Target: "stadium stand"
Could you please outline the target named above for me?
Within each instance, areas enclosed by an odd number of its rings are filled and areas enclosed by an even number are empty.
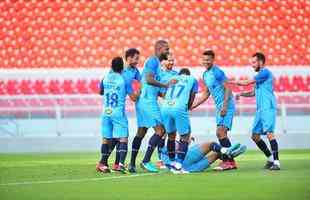
[[[0,94],[5,95],[29,95],[38,94],[36,95],[53,94],[57,95],[60,94],[98,94],[99,79],[79,79],[75,80],[71,79],[57,79],[47,80],[39,79],[35,80],[29,79],[18,79],[20,80],[12,79],[14,80],[8,79],[10,80],[0,80]],[[280,77],[275,79],[274,87],[276,92],[310,92],[310,75],[304,76],[297,75],[291,76],[287,76],[281,75]],[[232,86],[232,90],[235,92],[245,91],[251,89],[250,87]],[[249,77],[240,77],[240,79],[245,79]],[[202,84],[202,80],[199,80],[200,85]]]

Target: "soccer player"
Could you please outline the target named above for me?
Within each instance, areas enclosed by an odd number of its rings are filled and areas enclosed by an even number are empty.
[[[140,52],[136,49],[135,48],[131,48],[127,50],[126,49],[125,56],[126,66],[123,71],[122,74],[131,84],[132,85],[134,81],[136,81],[140,82],[141,78],[141,76],[139,71],[137,68],[139,61]],[[120,170],[119,163],[120,154],[117,150],[115,161],[112,167],[112,170],[117,171],[119,171]],[[115,139],[111,141],[111,147],[110,151],[114,151],[113,150],[116,145],[117,149],[118,149],[119,144],[117,139]]]
[[[192,106],[195,96],[198,91],[198,82],[194,77],[190,75],[189,69],[185,68],[180,70],[179,75],[172,76],[172,79],[177,80],[176,84],[169,87],[164,97],[163,103],[161,109],[162,116],[165,129],[168,135],[168,141],[167,148],[170,160],[173,161],[174,168],[177,170],[181,170],[183,161],[187,153],[191,130],[189,115],[188,109]],[[180,135],[179,148],[176,161],[174,161],[176,152],[175,149],[175,145],[176,131]]]
[[[127,153],[128,139],[128,123],[125,111],[125,104],[127,94],[134,102],[137,98],[137,95],[133,91],[130,82],[123,77],[122,74],[124,64],[122,57],[116,57],[112,59],[111,70],[108,74],[102,81],[100,87],[100,93],[103,97],[103,102],[104,106],[102,116],[102,132],[101,159],[97,165],[96,170],[100,172],[107,173],[111,172],[108,166],[108,159],[110,155],[110,149],[111,141],[114,137],[118,140],[119,144],[118,152],[120,153],[119,163],[121,172],[125,172],[125,168],[124,166]]]
[[[172,53],[169,53],[167,60],[162,60],[161,62],[162,70],[161,68],[160,78],[161,82],[166,83],[168,83],[172,78],[174,76],[178,74],[178,72],[173,69],[175,61],[174,57]],[[159,159],[156,164],[159,169],[165,169],[166,167],[162,161],[160,157],[161,155],[161,149],[165,146],[166,134],[161,138],[161,139],[158,145],[158,155]],[[164,94],[165,90],[166,89],[162,88],[160,94],[162,97]],[[176,136],[176,133],[170,133],[173,134]],[[161,105],[160,106],[161,108]]]
[[[235,105],[232,93],[227,84],[227,78],[225,74],[218,66],[214,64],[215,54],[212,50],[206,50],[202,56],[202,64],[206,69],[203,75],[203,84],[205,88],[201,97],[197,102],[194,102],[192,109],[197,107],[208,99],[210,95],[213,97],[215,103],[216,111],[216,117],[217,129],[216,134],[220,144],[224,147],[230,147],[231,143],[228,137],[227,132],[231,130],[233,118],[235,111]],[[223,162],[215,169],[220,171],[227,170],[235,169],[237,168],[236,164],[234,160],[224,156]]]
[[[169,85],[174,83],[171,80],[168,84],[160,83],[160,60],[167,59],[169,52],[169,46],[168,41],[160,40],[155,43],[155,55],[151,56],[146,60],[142,74],[141,85],[141,93],[136,105],[138,129],[138,132],[133,141],[132,148],[132,153],[129,171],[135,172],[135,162],[137,154],[141,145],[141,141],[146,133],[148,128],[153,127],[155,132],[151,137],[149,141],[146,153],[141,164],[142,168],[150,172],[158,172],[158,169],[150,161],[152,155],[154,150],[159,143],[165,132],[162,124],[162,120],[160,111],[159,106],[157,101],[160,88],[168,88]]]
[[[274,131],[276,119],[276,99],[273,90],[273,76],[270,70],[265,67],[265,54],[258,52],[252,56],[251,63],[254,70],[257,74],[254,78],[250,80],[246,80],[232,81],[230,82],[240,85],[245,86],[253,84],[255,85],[255,89],[249,92],[244,92],[237,95],[236,97],[238,100],[240,96],[245,97],[256,97],[256,107],[257,105],[252,131],[252,139],[256,144],[260,150],[264,153],[267,158],[267,161],[264,168],[272,170],[280,170],[280,165],[278,153],[278,144],[276,139],[274,135]],[[270,143],[271,147],[271,152],[269,149],[263,139],[261,139],[261,135],[266,135]]]
[[[177,171],[173,170],[170,157],[168,152],[166,148],[163,148],[161,155],[163,161],[167,166],[171,168],[173,173],[178,173],[197,172],[201,172],[205,170],[214,162],[218,159],[222,159],[225,156],[234,158],[242,154],[246,151],[246,146],[238,143],[234,144],[230,148],[221,147],[218,143],[214,142],[205,142],[201,144],[196,144],[190,147],[187,153],[183,162],[183,171]]]

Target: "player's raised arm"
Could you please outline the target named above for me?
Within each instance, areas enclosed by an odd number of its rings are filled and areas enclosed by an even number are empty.
[[[194,102],[196,95],[197,92],[198,94],[198,83],[196,79],[195,82],[191,91],[188,105],[188,109],[192,109],[191,108]]]
[[[202,83],[204,88],[202,92],[202,94],[200,98],[195,102],[193,104],[190,109],[191,110],[195,109],[196,108],[203,103],[209,98],[210,94],[208,87],[204,84],[206,83]]]

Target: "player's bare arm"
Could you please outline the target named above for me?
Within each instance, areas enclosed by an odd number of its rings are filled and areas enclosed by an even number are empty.
[[[229,98],[232,94],[232,92],[228,86],[227,87],[227,83],[225,83],[224,86],[224,91],[225,89],[224,96],[224,100],[221,112],[221,116],[225,116],[227,112],[227,107]]]
[[[209,98],[210,94],[208,87],[203,83],[203,85],[202,85],[204,88],[202,92],[202,94],[200,98],[195,102],[192,104],[194,105],[192,105],[190,110],[192,110],[196,108],[202,104],[203,103]]]
[[[241,86],[247,86],[249,85],[254,84],[257,82],[253,79],[248,79],[246,80],[228,80],[227,83],[232,84],[233,84]]]
[[[240,96],[245,97],[254,97],[255,95],[255,90],[251,90],[253,91],[244,92],[236,95],[236,97],[237,101],[240,97]]]
[[[195,92],[191,92],[188,105],[188,109],[192,109],[191,108],[194,102],[196,95],[196,93]]]
[[[140,92],[133,92],[132,94],[128,95],[133,102],[136,102],[140,95]]]
[[[169,86],[169,84],[164,84],[154,79],[154,75],[152,73],[148,73],[147,76],[147,83],[154,86],[164,88],[168,88]]]

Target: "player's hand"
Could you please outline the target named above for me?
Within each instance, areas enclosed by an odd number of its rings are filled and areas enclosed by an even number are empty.
[[[220,113],[220,114],[222,117],[226,115],[227,111],[227,107],[225,106],[224,105]]]
[[[175,79],[173,79],[169,81],[168,85],[170,86],[175,84],[179,81]]]

